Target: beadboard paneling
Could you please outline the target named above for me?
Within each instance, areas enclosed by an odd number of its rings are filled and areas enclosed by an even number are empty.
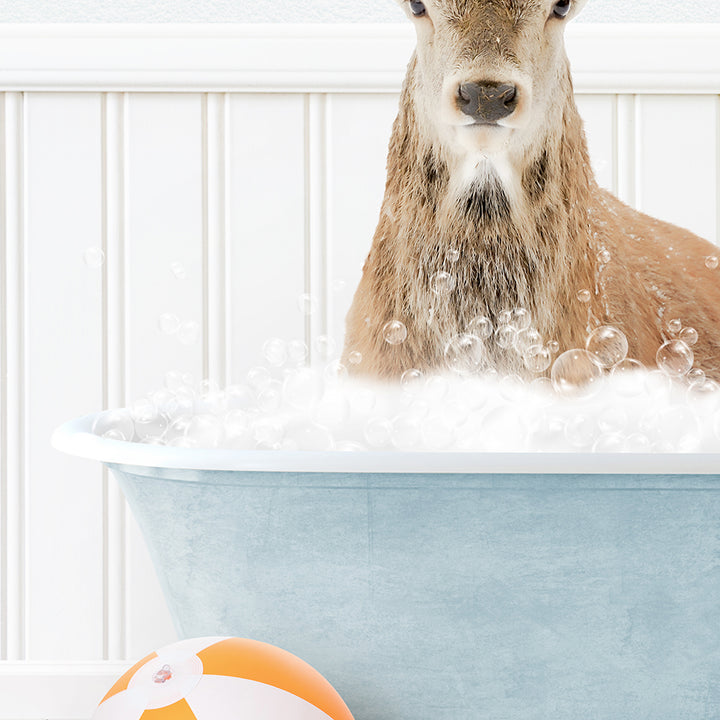
[[[80,720],[97,700],[98,677],[106,679],[123,664],[176,637],[144,544],[113,479],[97,467],[53,453],[48,442],[51,429],[63,420],[105,406],[117,406],[161,385],[165,370],[176,369],[236,382],[260,359],[262,342],[271,336],[312,340],[327,332],[341,342],[344,321],[377,221],[385,180],[385,155],[411,36],[398,28],[52,28],[0,28],[0,611],[0,720]],[[720,173],[720,30],[629,27],[573,30],[569,38],[579,107],[586,125],[592,162],[601,183],[640,208],[717,241]],[[199,324],[198,342],[186,344],[158,327],[164,312]],[[90,246],[104,250],[105,264],[89,268],[82,256]],[[318,309],[308,317],[298,310],[298,296],[315,295]],[[181,263],[185,277],[173,274],[172,263]]]

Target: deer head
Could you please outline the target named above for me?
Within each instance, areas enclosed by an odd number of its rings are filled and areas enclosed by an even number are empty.
[[[548,136],[561,135],[566,102],[572,102],[572,87],[563,36],[567,21],[579,12],[585,0],[398,0],[416,28],[418,41],[416,55],[408,71],[418,127],[426,142],[439,149],[454,178],[466,185],[475,182],[485,173],[494,172],[512,199],[523,166],[539,153]]]

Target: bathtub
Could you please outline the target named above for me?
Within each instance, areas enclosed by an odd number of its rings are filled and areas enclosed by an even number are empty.
[[[624,720],[696,720],[720,717],[720,455],[647,455],[348,453],[202,451],[116,442],[91,435],[92,415],[60,427],[52,439],[59,450],[104,462],[117,478],[144,533],[180,637],[234,634],[273,643],[298,655],[322,672],[341,694],[357,720]]]

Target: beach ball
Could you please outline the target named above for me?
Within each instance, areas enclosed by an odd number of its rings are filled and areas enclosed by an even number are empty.
[[[351,713],[337,692],[321,674],[298,657],[277,647],[253,640],[236,638],[201,638],[180,641],[155,652],[140,661],[119,679],[99,705],[91,720],[353,720]]]

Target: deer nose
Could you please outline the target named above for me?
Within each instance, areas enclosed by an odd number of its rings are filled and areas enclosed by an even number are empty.
[[[457,99],[458,107],[462,112],[480,123],[494,123],[511,115],[515,110],[518,104],[518,90],[515,85],[492,83],[474,83],[470,82],[461,84],[458,89]]]

